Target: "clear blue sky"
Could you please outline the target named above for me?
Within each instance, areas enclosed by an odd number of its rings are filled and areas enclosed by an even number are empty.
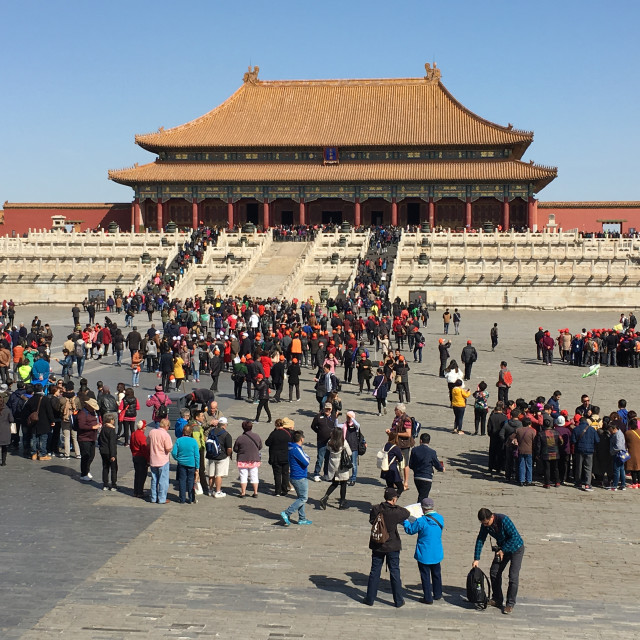
[[[150,161],[155,157],[134,145],[134,135],[182,124],[212,109],[239,87],[248,63],[258,64],[262,79],[385,77],[418,77],[424,75],[424,62],[436,60],[443,73],[443,83],[467,108],[492,121],[536,132],[525,159],[559,167],[559,178],[539,194],[541,200],[640,200],[638,173],[640,92],[640,46],[637,31],[640,20],[640,2],[621,0],[606,3],[589,0],[486,1],[480,0],[350,0],[296,1],[140,0],[93,2],[75,0],[1,1],[0,16],[3,25],[0,118],[0,202],[63,201],[131,201],[132,190],[107,180],[107,170]]]

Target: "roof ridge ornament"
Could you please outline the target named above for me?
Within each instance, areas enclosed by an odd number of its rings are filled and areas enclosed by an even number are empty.
[[[436,84],[440,81],[441,77],[441,70],[437,68],[437,64],[434,62],[432,68],[430,63],[425,63],[425,68],[426,74],[424,78],[428,84]]]
[[[254,66],[248,65],[248,71],[244,73],[243,80],[244,83],[257,84],[258,80],[259,66]]]

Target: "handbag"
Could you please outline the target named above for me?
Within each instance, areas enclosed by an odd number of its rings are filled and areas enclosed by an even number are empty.
[[[402,383],[402,375],[400,374],[396,374],[394,377],[394,383],[397,385]]]
[[[30,427],[34,426],[38,421],[39,417],[39,412],[42,400],[42,396],[41,396],[38,402],[37,409],[33,412],[28,415],[27,420],[27,425]]]
[[[340,460],[339,471],[346,471],[352,469],[353,467],[352,457],[348,453],[344,447],[343,447]]]
[[[624,463],[629,460],[631,456],[627,450],[622,450],[617,452],[616,456],[618,461],[622,463]]]
[[[360,429],[359,431],[358,429],[358,435],[357,439],[358,443],[358,455],[361,456],[365,454],[367,449],[366,445],[366,441],[363,436]]]

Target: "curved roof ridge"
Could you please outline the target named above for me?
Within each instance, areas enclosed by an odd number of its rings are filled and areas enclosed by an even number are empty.
[[[528,131],[515,128],[511,125],[506,126],[495,123],[480,116],[465,106],[456,99],[440,80],[438,86],[446,96],[455,106],[463,111],[473,118],[488,126],[507,132],[515,134],[520,134],[529,137],[533,140],[534,133],[532,131]]]
[[[152,136],[156,136],[160,133],[166,134],[172,132],[176,132],[187,129],[200,123],[229,107],[241,94],[250,83],[243,83],[236,91],[219,105],[202,115],[188,122],[165,130],[164,127],[160,127],[158,131],[146,133],[147,134],[136,134],[135,141],[138,145],[142,139]]]
[[[557,174],[558,170],[557,166],[539,164],[534,162],[533,160],[526,162],[519,159],[512,158],[511,161],[527,166],[531,166],[536,168],[554,172]]]

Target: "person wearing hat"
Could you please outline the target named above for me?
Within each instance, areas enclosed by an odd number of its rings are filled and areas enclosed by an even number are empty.
[[[317,458],[314,471],[314,482],[320,482],[321,478],[320,474],[321,470],[326,477],[328,471],[329,457],[327,449],[327,445],[333,429],[336,425],[336,419],[332,416],[333,408],[332,403],[327,402],[320,413],[315,416],[311,424],[311,430],[317,435]]]
[[[227,477],[229,472],[229,464],[232,453],[232,437],[227,430],[228,419],[224,416],[220,416],[207,432],[207,439],[212,433],[220,445],[220,452],[216,457],[211,459],[207,458],[206,461],[205,473],[209,484],[209,495],[215,498],[224,498],[227,494],[222,491],[222,483],[223,477]]]
[[[411,517],[403,522],[403,526],[406,533],[410,535],[418,535],[414,557],[417,561],[423,589],[423,597],[421,601],[426,604],[433,604],[433,600],[440,600],[442,596],[441,562],[444,556],[442,541],[442,534],[444,526],[443,516],[436,512],[433,499],[427,497],[420,501],[423,514],[419,519]]]
[[[477,362],[477,350],[472,344],[472,340],[467,340],[466,346],[463,349],[461,353],[461,361],[465,364],[464,371],[464,380],[470,380],[473,363]]]
[[[438,346],[440,362],[439,377],[444,378],[445,376],[445,368],[447,367],[447,363],[450,356],[449,351],[449,347],[451,346],[451,342],[440,337]]]
[[[285,374],[286,360],[284,355],[280,354],[277,362],[272,366],[270,371],[272,384],[275,391],[274,401],[279,403],[281,400],[281,394],[283,389]]]
[[[362,352],[357,360],[356,365],[359,388],[357,395],[362,395],[363,387],[366,382],[368,392],[372,391],[371,390],[372,365],[366,353]]]
[[[256,412],[256,416],[254,422],[258,423],[263,407],[267,415],[267,423],[271,423],[272,418],[269,406],[269,384],[262,373],[257,373],[254,383],[258,399],[258,404]]]
[[[556,430],[561,440],[558,462],[559,477],[561,484],[565,484],[567,482],[569,474],[571,457],[571,429],[566,424],[565,416],[558,415],[554,420]]]
[[[83,406],[75,417],[77,423],[78,441],[81,458],[81,475],[80,479],[88,483],[93,477],[90,472],[91,464],[95,456],[95,451],[98,432],[100,425],[98,416],[99,406],[97,402],[94,398],[89,398],[83,402]]]
[[[410,518],[410,513],[406,508],[397,506],[398,493],[395,487],[387,487],[384,492],[384,502],[373,506],[369,515],[369,522],[373,525],[381,513],[389,538],[384,542],[377,542],[370,538],[369,548],[372,552],[371,570],[369,575],[366,595],[363,601],[364,605],[373,606],[378,590],[382,568],[386,561],[390,574],[390,580],[394,603],[397,608],[402,607],[405,603],[400,571],[400,552],[402,547],[397,526]]]

